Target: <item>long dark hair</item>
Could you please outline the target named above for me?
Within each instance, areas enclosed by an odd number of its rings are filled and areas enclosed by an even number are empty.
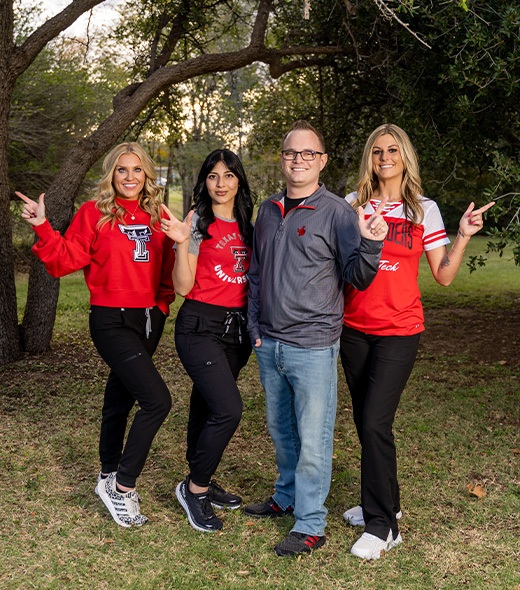
[[[206,186],[206,179],[218,162],[223,162],[232,173],[238,178],[239,184],[234,203],[234,215],[237,220],[240,232],[247,246],[252,244],[253,230],[251,223],[253,211],[253,202],[247,177],[241,161],[235,153],[228,149],[216,149],[208,155],[201,167],[193,193],[194,197],[194,207],[199,217],[197,224],[197,229],[202,235],[204,240],[211,237],[208,231],[210,224],[214,222],[215,218],[212,207],[212,201]]]

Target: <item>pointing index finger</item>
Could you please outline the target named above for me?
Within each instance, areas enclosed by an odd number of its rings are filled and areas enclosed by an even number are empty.
[[[168,216],[168,217],[171,222],[174,218],[173,214],[172,213],[167,206],[163,203],[161,203],[161,207]]]
[[[33,203],[33,202],[30,198],[26,196],[22,193],[18,191],[15,191],[15,194],[26,203],[29,204]]]
[[[374,213],[374,216],[382,213],[389,199],[388,196],[386,196],[382,198],[380,203]]]
[[[482,213],[486,211],[492,207],[495,203],[496,202],[491,202],[472,212],[475,213]]]

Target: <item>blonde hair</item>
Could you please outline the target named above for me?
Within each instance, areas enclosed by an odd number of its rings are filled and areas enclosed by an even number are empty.
[[[405,218],[415,224],[422,222],[424,214],[419,197],[422,193],[422,188],[417,154],[406,132],[395,124],[384,124],[375,129],[368,138],[365,145],[360,165],[357,189],[358,194],[356,199],[352,204],[354,208],[365,205],[373,196],[374,191],[378,187],[379,181],[373,169],[372,160],[372,151],[377,138],[388,134],[392,136],[399,148],[404,167],[401,189]]]
[[[139,207],[151,215],[150,225],[152,229],[160,224],[161,215],[162,189],[156,182],[156,175],[153,161],[139,144],[135,142],[125,142],[116,146],[108,153],[103,162],[101,178],[97,185],[96,205],[102,215],[97,225],[98,229],[110,222],[112,226],[117,222],[125,224],[124,216],[127,210],[116,202],[116,193],[113,186],[113,176],[120,157],[125,154],[134,154],[140,159],[145,176],[145,181],[143,190],[139,196]]]

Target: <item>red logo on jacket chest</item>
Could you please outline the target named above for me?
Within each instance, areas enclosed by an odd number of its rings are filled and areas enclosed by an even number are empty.
[[[297,230],[298,234],[299,237],[303,236],[306,232],[305,226],[303,226]]]

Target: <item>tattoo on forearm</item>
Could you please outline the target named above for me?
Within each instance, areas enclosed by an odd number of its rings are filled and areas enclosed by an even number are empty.
[[[450,264],[450,260],[448,255],[447,253],[441,262],[440,267],[443,268],[448,267]]]
[[[464,238],[466,237],[463,231],[459,228],[457,233],[460,237]]]

